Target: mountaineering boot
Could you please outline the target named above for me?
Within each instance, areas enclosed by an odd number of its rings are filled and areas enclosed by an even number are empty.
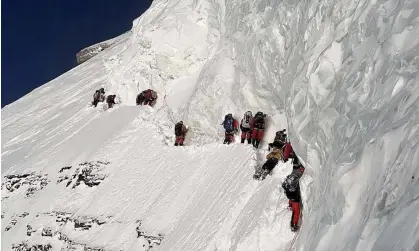
[[[250,143],[251,145],[251,139],[247,139],[249,145]]]
[[[174,146],[178,146],[178,143],[175,143]]]
[[[241,144],[243,144],[245,140],[244,138],[242,139],[241,140]]]
[[[253,179],[258,180],[260,179],[261,174],[260,170],[257,170],[253,176]]]
[[[294,224],[291,223],[291,231],[294,232],[298,231],[299,227],[298,225]]]
[[[183,146],[183,143],[180,143],[179,146]]]
[[[259,139],[258,141],[257,139],[255,142],[255,148],[258,148],[260,143]]]
[[[263,169],[260,177],[261,181],[262,179],[263,181],[270,172],[271,171],[267,169]]]

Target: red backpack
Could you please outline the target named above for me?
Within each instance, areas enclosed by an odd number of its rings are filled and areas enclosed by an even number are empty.
[[[285,145],[283,153],[283,159],[286,160],[288,159],[293,151],[293,149],[290,143],[291,142],[286,142]]]

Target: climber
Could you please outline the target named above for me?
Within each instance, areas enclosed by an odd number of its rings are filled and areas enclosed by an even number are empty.
[[[299,181],[305,170],[304,166],[302,165],[296,156],[293,160],[293,170],[291,174],[287,176],[285,180],[282,184],[282,186],[286,195],[289,200],[289,206],[292,211],[291,224],[291,231],[297,231],[300,226],[300,216],[302,208],[301,198],[301,194],[300,190]]]
[[[281,146],[282,149],[284,147],[287,140],[287,138],[286,129],[284,129],[281,131],[276,132],[276,134],[273,143],[269,143],[268,150],[269,152],[274,142],[278,142]]]
[[[112,108],[115,103],[116,105],[116,100],[115,102],[116,95],[108,95],[106,99],[107,105],[108,103],[108,108]]]
[[[264,119],[266,116],[266,115],[259,111],[260,112],[257,112],[251,123],[251,129],[252,133],[251,137],[252,139],[252,143],[255,148],[258,148],[261,140],[263,136],[265,127],[265,123]]]
[[[256,170],[255,174],[253,175],[254,179],[259,179],[263,180],[275,167],[278,163],[279,161],[282,157],[282,151],[281,146],[278,142],[274,142],[272,146],[272,152],[271,152],[266,156],[267,160],[260,169]]]
[[[242,142],[242,145],[247,138],[248,144],[251,144],[251,132],[250,125],[253,118],[252,112],[251,111],[247,111],[244,115],[243,119],[241,121],[240,128],[242,132],[241,135],[241,144]]]
[[[137,95],[136,102],[137,105],[145,105],[154,106],[155,103],[157,98],[157,93],[154,91],[150,89],[148,89],[144,91]]]
[[[225,118],[222,124],[225,130],[225,139],[223,143],[224,144],[229,144],[233,142],[234,140],[234,133],[237,133],[238,131],[238,123],[236,119],[235,120],[230,112],[229,114],[225,115]]]
[[[284,162],[287,162],[289,158],[297,159],[296,158],[296,156],[292,146],[290,142],[285,142],[285,144],[283,148],[284,150],[283,149],[283,154],[282,158]]]
[[[104,88],[100,88],[99,90],[96,90],[93,96],[93,100],[92,105],[95,107],[97,107],[98,102],[103,102],[105,99],[105,95],[104,97],[105,92]]]
[[[179,121],[175,126],[175,134],[176,138],[174,146],[183,146],[183,143],[187,132],[187,128],[186,127],[183,123],[183,121]]]

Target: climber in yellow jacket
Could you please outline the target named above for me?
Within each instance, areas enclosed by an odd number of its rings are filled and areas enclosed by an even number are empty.
[[[278,163],[281,158],[282,160],[282,152],[281,145],[280,145],[275,142],[272,145],[272,152],[271,152],[266,156],[267,160],[259,170],[257,170],[254,176],[254,179],[264,179],[272,170]]]

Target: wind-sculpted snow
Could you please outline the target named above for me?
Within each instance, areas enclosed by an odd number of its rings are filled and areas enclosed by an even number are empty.
[[[50,245],[56,249],[86,248],[110,250],[306,250],[419,250],[419,184],[418,180],[419,150],[419,74],[419,4],[413,1],[289,1],[155,0],[149,10],[134,21],[131,35],[79,66],[41,87],[2,110],[2,174],[47,177],[48,183],[25,199],[25,193],[32,184],[21,180],[14,192],[2,190],[2,249],[10,250],[12,246]],[[288,165],[279,164],[272,175],[262,182],[251,181],[255,165],[263,163],[266,148],[276,131],[287,127],[293,146],[307,168],[301,183],[304,206],[302,227],[292,246],[294,236],[289,229],[290,214],[280,183],[291,170]],[[220,146],[224,133],[220,124],[225,114],[231,112],[239,119],[246,110],[267,112],[267,127],[261,149],[256,151],[247,146]],[[122,102],[110,110],[89,107],[94,90],[102,86],[111,94],[117,94]],[[135,107],[135,96],[147,87],[156,90],[159,96],[155,108]],[[173,125],[182,119],[189,127],[185,148],[173,148]],[[86,163],[93,163],[92,169],[83,169]],[[52,236],[41,236],[46,230]],[[76,224],[90,227],[75,228]]]

